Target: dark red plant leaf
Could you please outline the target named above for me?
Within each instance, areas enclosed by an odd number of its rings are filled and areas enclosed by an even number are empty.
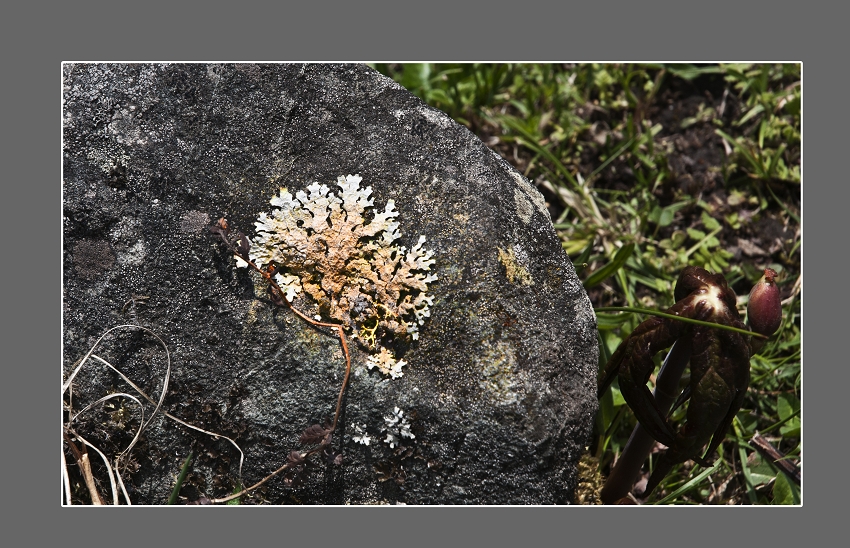
[[[323,442],[329,431],[318,424],[314,424],[306,429],[299,438],[299,443],[303,445],[318,444]]]
[[[301,465],[305,463],[305,459],[303,455],[298,451],[291,451],[287,458],[288,463],[294,466]]]

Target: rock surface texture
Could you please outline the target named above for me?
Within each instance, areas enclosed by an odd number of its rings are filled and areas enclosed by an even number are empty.
[[[283,186],[294,194],[317,181],[335,190],[338,177],[356,173],[371,187],[376,211],[393,199],[401,244],[411,249],[423,234],[433,255],[430,316],[419,328],[418,339],[395,349],[406,364],[399,379],[368,367],[369,350],[351,337],[352,374],[334,447],[342,449],[341,465],[318,461],[293,484],[279,475],[243,499],[243,504],[570,504],[577,481],[576,468],[596,412],[597,330],[591,304],[558,240],[541,195],[525,178],[464,128],[370,68],[362,65],[230,65],[68,64],[63,67],[64,375],[109,327],[135,323],[152,329],[169,347],[172,370],[163,409],[189,423],[234,439],[244,452],[243,482],[249,486],[284,464],[304,428],[332,417],[345,366],[340,343],[333,330],[313,327],[270,300],[259,275],[241,267],[206,228],[220,217],[253,238],[256,219]],[[196,457],[181,495],[187,500],[231,494],[238,481],[239,453],[225,441],[188,429],[160,416],[154,419],[133,450],[132,467],[124,476],[133,503],[163,504],[190,449]],[[157,399],[165,371],[165,353],[150,335],[122,328],[95,350]],[[74,421],[77,431],[110,456],[130,442],[140,419],[131,402],[114,399]],[[73,383],[73,406],[76,410],[114,390],[132,392],[118,376],[90,359]]]

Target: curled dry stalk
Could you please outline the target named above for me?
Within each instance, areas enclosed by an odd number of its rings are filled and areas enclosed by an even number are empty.
[[[69,414],[68,421],[63,424],[63,437],[80,467],[93,504],[103,503],[103,497],[98,493],[91,475],[91,468],[87,448],[94,450],[103,460],[110,481],[113,505],[119,505],[119,487],[127,505],[132,503],[125,487],[121,473],[126,471],[129,455],[144,431],[159,413],[184,426],[210,436],[227,440],[240,453],[239,474],[240,484],[244,459],[244,454],[237,444],[229,437],[202,429],[186,422],[162,410],[162,404],[167,393],[171,370],[170,352],[164,341],[150,329],[134,324],[123,324],[111,328],[102,334],[89,350],[75,365],[62,386],[63,399],[67,392],[69,401],[65,408]],[[155,338],[165,351],[166,359],[166,370],[159,399],[155,400],[117,368],[94,352],[109,334],[124,329],[139,330],[149,334]],[[134,403],[140,409],[141,419],[132,441],[116,456],[113,462],[97,447],[73,429],[72,424],[84,414],[107,401],[116,398],[126,398]],[[80,411],[74,412],[72,401],[72,393],[73,381],[90,359],[96,361],[117,373],[120,377],[149,403],[155,406],[150,418],[145,421],[143,403],[130,393],[112,393],[100,398],[86,406]],[[63,451],[63,483],[65,487],[67,504],[71,504],[71,490],[69,476]],[[73,443],[72,436],[84,445],[82,451]]]
[[[285,297],[285,293],[274,279],[278,269],[271,265],[266,269],[259,268],[250,257],[250,242],[244,234],[238,231],[232,232],[227,220],[222,217],[210,228],[210,232],[217,236],[233,254],[262,276],[268,284],[268,291],[274,304],[278,306],[286,306],[297,316],[311,325],[334,329],[340,342],[345,360],[345,372],[339,393],[332,423],[328,426],[312,425],[303,432],[299,440],[301,444],[318,444],[314,448],[304,452],[291,451],[285,464],[255,484],[229,496],[217,499],[210,499],[210,503],[220,503],[235,499],[259,487],[275,476],[288,470],[303,467],[309,458],[318,453],[323,453],[332,463],[341,464],[341,454],[333,452],[332,447],[333,436],[338,425],[345,393],[349,381],[351,369],[351,358],[344,330],[345,326],[341,324],[318,321],[299,310]]]

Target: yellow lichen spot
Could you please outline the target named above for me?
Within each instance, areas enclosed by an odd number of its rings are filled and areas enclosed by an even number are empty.
[[[511,284],[526,285],[533,285],[533,280],[527,269],[518,262],[512,247],[506,249],[498,248],[498,260],[504,265],[506,276]]]
[[[453,218],[460,224],[464,226],[466,226],[469,222],[470,216],[471,215],[462,213],[458,213],[453,215]]]
[[[376,319],[375,320],[374,326],[370,327],[364,323],[361,328],[360,332],[358,335],[359,339],[367,346],[370,348],[374,348],[376,345],[376,332],[380,322]]]

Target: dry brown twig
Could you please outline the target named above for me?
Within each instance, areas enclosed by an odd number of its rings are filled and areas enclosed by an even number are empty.
[[[753,436],[750,441],[762,457],[768,459],[798,486],[801,486],[801,472],[798,466],[794,463],[788,460],[786,456],[778,450],[757,431]]]
[[[86,446],[84,444],[82,451],[75,445],[66,432],[63,432],[63,436],[71,451],[81,471],[93,505],[104,505],[103,500],[99,493],[93,476]]]

